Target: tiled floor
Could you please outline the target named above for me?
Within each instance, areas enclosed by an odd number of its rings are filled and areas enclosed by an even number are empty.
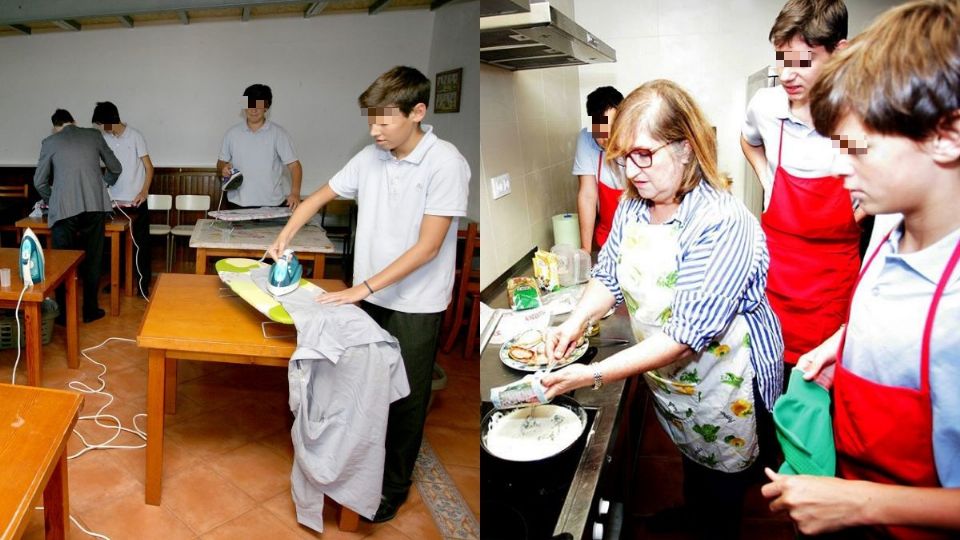
[[[165,433],[163,500],[159,507],[144,504],[145,450],[95,450],[69,461],[71,514],[88,528],[116,540],[177,539],[320,538],[318,534],[297,524],[291,499],[289,478],[292,456],[289,431],[292,420],[287,404],[286,371],[278,368],[205,363],[180,362],[177,415],[167,415]],[[460,358],[461,343],[452,353],[438,358],[448,375],[448,388],[437,395],[426,426],[426,437],[474,513],[479,519],[479,358]],[[147,354],[130,343],[113,343],[89,354],[109,367],[105,388],[117,398],[104,412],[118,416],[125,427],[132,427],[132,416],[145,412]],[[430,539],[441,537],[425,505],[414,489],[395,520],[377,525],[361,522],[358,532],[344,533],[337,529],[334,504],[327,504],[324,511],[325,539],[355,538]],[[135,338],[146,303],[141,299],[122,297],[121,317],[109,317],[80,327],[81,348],[93,346],[111,336]],[[78,372],[65,367],[63,328],[56,328],[53,342],[44,346],[43,385],[62,389],[74,378],[95,387],[100,368],[83,358]],[[110,431],[83,420],[76,429],[91,442],[100,442],[112,436]],[[9,382],[15,354],[13,350],[0,351],[0,381]],[[43,538],[42,512],[35,511],[25,539]],[[90,414],[107,402],[100,396],[86,396],[83,414]],[[135,445],[143,441],[125,432],[113,444]],[[68,445],[72,453],[83,447],[75,434]],[[68,539],[90,538],[74,526]],[[25,382],[25,368],[21,360],[18,382]],[[139,418],[140,426],[145,429],[145,418]],[[101,306],[110,301],[104,293]]]

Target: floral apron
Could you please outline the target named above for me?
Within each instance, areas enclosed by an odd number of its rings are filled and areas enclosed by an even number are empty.
[[[725,472],[739,472],[750,466],[758,455],[753,385],[754,373],[751,363],[750,339],[747,322],[742,315],[737,315],[722,335],[717,337],[701,354],[642,374],[652,393],[659,422],[683,454],[706,467]],[[657,333],[670,318],[677,277],[680,227],[675,223],[660,225],[632,223],[624,226],[617,274],[630,316],[632,328],[638,342]]]

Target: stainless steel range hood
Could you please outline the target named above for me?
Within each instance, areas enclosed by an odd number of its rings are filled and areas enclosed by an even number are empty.
[[[480,18],[481,48],[480,56],[482,62],[511,70],[522,70],[616,61],[616,53],[612,48],[544,1],[531,0],[530,12]]]

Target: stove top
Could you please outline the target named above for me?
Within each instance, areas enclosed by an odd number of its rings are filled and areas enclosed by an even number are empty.
[[[551,539],[570,486],[578,466],[597,413],[596,408],[584,407],[587,417],[587,426],[575,444],[558,455],[541,461],[524,463],[509,462],[491,455],[481,447],[481,515],[491,517],[481,521],[481,540],[534,540]],[[494,407],[491,403],[484,401],[481,406],[481,418]]]

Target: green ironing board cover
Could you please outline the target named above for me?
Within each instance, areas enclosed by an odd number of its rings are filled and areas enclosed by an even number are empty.
[[[221,280],[237,295],[271,320],[282,324],[293,324],[292,318],[275,297],[260,288],[253,282],[250,271],[256,268],[268,267],[268,264],[258,260],[243,258],[226,258],[216,262],[215,267]],[[300,287],[311,291],[318,295],[324,293],[323,289],[304,279],[300,279]]]

